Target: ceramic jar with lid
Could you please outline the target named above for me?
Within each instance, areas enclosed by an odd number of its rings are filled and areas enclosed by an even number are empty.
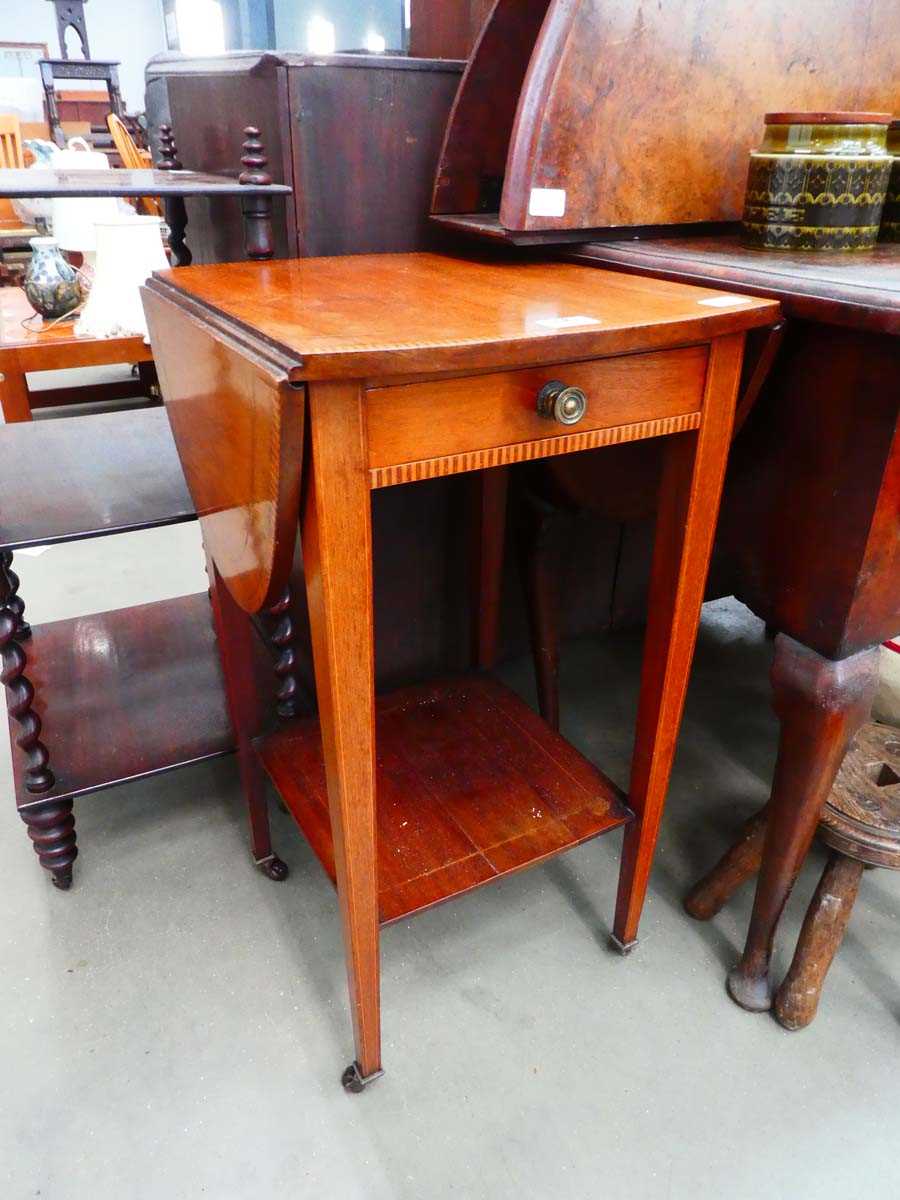
[[[885,143],[891,114],[835,112],[766,113],[764,139],[759,149],[751,153],[743,220],[744,239],[748,245],[764,249],[853,251],[872,248],[877,238],[892,162]]]
[[[900,120],[894,120],[889,127],[887,133],[887,149],[892,158],[893,165],[889,179],[882,218],[880,237],[882,241],[893,242],[900,242]]]

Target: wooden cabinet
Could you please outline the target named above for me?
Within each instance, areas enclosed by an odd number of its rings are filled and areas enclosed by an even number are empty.
[[[157,56],[147,64],[146,108],[152,137],[164,122],[172,125],[180,159],[186,169],[235,173],[241,158],[242,127],[249,124],[259,127],[273,180],[293,186],[293,200],[276,204],[276,257],[409,250],[424,247],[430,236],[427,217],[433,175],[444,130],[464,65],[461,61],[354,54],[323,56],[233,51],[216,59],[186,59],[179,56]],[[230,261],[244,257],[239,218],[224,205],[201,201],[188,203],[191,245],[196,262]]]

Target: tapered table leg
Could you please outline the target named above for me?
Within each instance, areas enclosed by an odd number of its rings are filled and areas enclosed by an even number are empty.
[[[639,705],[628,800],[635,813],[635,821],[625,830],[612,942],[625,954],[636,940],[669,779],[691,665],[725,469],[725,448],[730,440],[743,348],[743,335],[731,335],[712,342],[706,386],[706,413],[699,431],[668,437],[659,499]]]
[[[775,931],[782,912],[813,837],[823,805],[828,796],[850,740],[869,715],[878,679],[878,651],[875,647],[838,661],[829,660],[781,633],[775,640],[775,657],[772,669],[773,703],[782,725],[760,874],[746,944],[740,964],[728,976],[728,991],[734,1001],[750,1011],[765,1011],[771,1007],[769,968]]]
[[[371,517],[363,392],[355,383],[310,383],[309,390],[311,437],[311,471],[306,481],[301,536],[332,835],[357,1057],[342,1080],[347,1090],[358,1091],[381,1072],[378,898],[375,805],[374,666]]]
[[[226,701],[235,736],[240,776],[247,806],[253,860],[263,873],[274,881],[282,881],[288,876],[288,867],[275,853],[272,846],[267,801],[263,776],[252,742],[260,727],[260,710],[254,670],[253,625],[250,617],[235,602],[212,561],[208,559],[207,565],[213,618],[223,671]]]
[[[507,500],[509,468],[502,466],[487,469],[473,474],[468,481],[472,491],[473,516],[471,534],[473,632],[473,658],[479,669],[490,670],[496,663],[505,543]]]
[[[527,600],[530,638],[541,717],[555,730],[559,730],[560,595],[561,537],[565,519],[563,513],[534,496],[528,496],[525,501],[520,538],[520,556]]]

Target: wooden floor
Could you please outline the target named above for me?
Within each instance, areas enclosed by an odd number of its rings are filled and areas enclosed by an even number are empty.
[[[379,907],[382,924],[394,921],[558,853],[625,823],[631,818],[621,791],[509,690],[487,677],[403,689],[377,701],[377,746]],[[314,719],[290,722],[259,744],[260,759],[333,882],[335,875],[319,729]]]

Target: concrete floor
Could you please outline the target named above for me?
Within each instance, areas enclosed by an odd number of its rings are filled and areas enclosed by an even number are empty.
[[[293,872],[286,884],[274,885],[249,866],[236,770],[228,759],[83,799],[77,807],[81,852],[71,893],[57,893],[38,866],[12,806],[8,748],[0,738],[0,906],[0,1200],[194,1200],[279,1196],[379,1200],[612,1197],[626,1200],[897,1197],[900,1165],[892,1143],[898,1108],[898,878],[885,871],[868,874],[844,948],[834,966],[819,1017],[809,1031],[788,1035],[767,1016],[749,1016],[727,1000],[722,981],[742,942],[751,896],[743,893],[712,925],[696,925],[680,910],[680,897],[766,796],[777,736],[765,682],[769,653],[758,622],[732,601],[707,606],[674,780],[638,949],[626,960],[606,950],[621,839],[617,834],[384,932],[383,985],[386,1077],[361,1097],[344,1095],[337,1078],[352,1055],[336,903],[331,887],[289,819],[273,812],[277,846]],[[203,589],[196,526],[185,526],[16,557],[33,622]],[[624,784],[639,657],[639,639],[619,637],[569,646],[564,665],[565,732]],[[822,859],[818,851],[799,883],[781,933],[778,966],[783,971]],[[507,669],[507,680],[531,695],[527,662]]]

